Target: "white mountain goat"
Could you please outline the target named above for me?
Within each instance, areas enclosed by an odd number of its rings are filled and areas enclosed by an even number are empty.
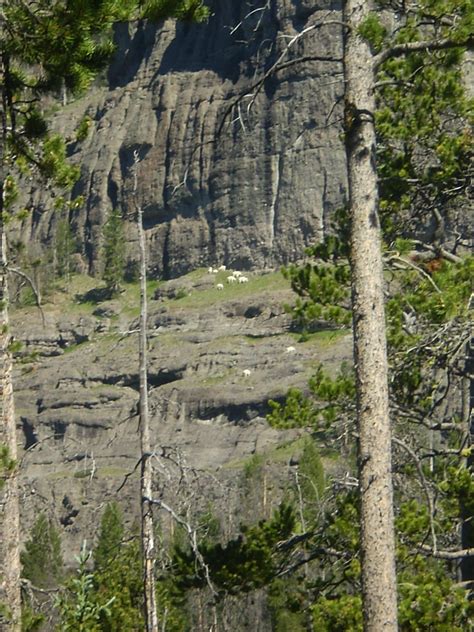
[[[217,283],[215,287],[216,287],[217,290],[222,290],[224,289],[224,285],[221,283]]]
[[[236,282],[237,280],[238,279],[234,276],[230,275],[231,276],[227,276],[227,283],[231,284]]]
[[[242,375],[245,377],[249,377],[251,374],[251,370],[249,369],[245,369],[242,371]]]
[[[239,277],[238,278],[238,282],[241,283],[246,283],[250,280],[245,276],[241,276]]]
[[[296,352],[296,348],[293,346],[288,346],[286,349],[286,353],[292,353]]]
[[[226,271],[226,267],[225,265],[221,265],[220,267],[219,265],[218,271]]]

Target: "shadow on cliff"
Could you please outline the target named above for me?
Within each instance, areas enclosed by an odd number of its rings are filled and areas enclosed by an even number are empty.
[[[80,304],[90,303],[94,304],[98,304],[105,301],[110,300],[114,297],[116,293],[112,290],[106,287],[98,287],[90,290],[82,294],[77,294],[75,297],[75,301]]]
[[[248,55],[247,44],[237,42],[230,34],[229,30],[222,28],[217,19],[211,19],[208,24],[200,25],[179,22],[176,26],[176,36],[164,52],[160,65],[151,83],[159,76],[174,72],[192,72],[204,70],[212,71],[223,80],[231,80],[234,84],[240,76],[240,62]]]
[[[114,40],[117,50],[109,67],[107,78],[111,89],[124,86],[134,79],[142,63],[148,59],[155,45],[156,35],[159,28],[158,24],[139,22],[135,32],[131,33],[130,28],[128,23],[119,23],[114,26]]]
[[[246,41],[232,34],[231,28],[223,23],[230,16],[213,15],[207,23],[197,24],[182,22],[176,22],[176,32],[171,42],[164,50],[150,83],[154,82],[157,77],[174,72],[194,72],[204,70],[212,71],[223,80],[229,80],[235,83],[241,75],[246,73],[246,64],[241,64],[245,60],[250,59],[257,50],[258,44],[257,33],[252,33],[253,37]],[[153,52],[160,49],[159,40],[164,34],[163,23],[140,22],[133,33],[127,23],[116,24],[114,38],[117,49],[107,75],[110,89],[124,86],[134,80],[141,65],[148,62]]]

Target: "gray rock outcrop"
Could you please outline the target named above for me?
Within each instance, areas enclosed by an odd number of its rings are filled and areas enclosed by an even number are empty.
[[[70,139],[84,116],[91,117],[89,136],[82,142],[70,142],[71,159],[81,167],[81,176],[73,195],[84,195],[84,204],[70,212],[70,221],[89,272],[101,272],[102,227],[111,209],[119,206],[127,223],[127,257],[136,259],[136,234],[130,219],[137,203],[143,206],[147,233],[150,271],[156,276],[168,278],[182,274],[198,266],[221,263],[245,269],[270,267],[300,258],[305,246],[319,240],[328,229],[328,220],[345,198],[345,159],[340,134],[342,79],[340,25],[334,21],[340,2],[293,0],[271,0],[267,3],[222,0],[213,3],[213,13],[207,25],[176,24],[171,21],[161,24],[119,25],[116,30],[117,53],[108,73],[84,98],[70,103],[57,112],[56,125]],[[32,192],[36,210],[22,227],[23,238],[51,245],[59,215],[50,211],[43,192]],[[257,84],[279,59],[282,67],[257,86]],[[136,193],[134,189],[134,151],[139,155]],[[297,39],[312,24],[332,22]],[[282,52],[296,38],[287,55]]]
[[[165,452],[178,453],[192,473],[199,472],[199,480],[210,476],[213,482],[193,502],[220,504],[229,511],[237,506],[238,483],[243,467],[254,454],[271,454],[278,446],[294,440],[302,431],[272,429],[265,420],[269,399],[282,399],[290,385],[306,389],[308,376],[320,361],[330,370],[350,356],[351,338],[347,332],[325,332],[299,344],[290,329],[290,319],[281,305],[292,298],[285,280],[277,274],[252,274],[248,284],[215,290],[215,276],[200,271],[160,286],[156,297],[150,304],[149,333],[149,374],[152,439],[157,455],[158,492],[177,503],[165,474],[170,461],[158,458]],[[63,549],[69,563],[79,550],[82,539],[94,536],[104,505],[115,498],[125,507],[128,522],[136,520],[139,461],[138,408],[138,372],[136,294],[132,286],[120,298],[95,305],[74,303],[59,295],[44,305],[44,328],[35,307],[13,312],[14,336],[25,345],[16,362],[15,386],[19,441],[22,447],[22,522],[25,536],[40,511],[45,511],[62,527]],[[278,489],[278,480],[286,477],[293,448],[277,467],[273,485]],[[176,286],[182,287],[182,298],[163,298]],[[224,500],[218,500],[219,487],[226,489]]]

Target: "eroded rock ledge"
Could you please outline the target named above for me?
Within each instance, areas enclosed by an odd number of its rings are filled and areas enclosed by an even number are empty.
[[[301,344],[291,332],[290,320],[282,305],[293,297],[280,273],[249,273],[249,283],[216,291],[216,276],[199,269],[184,278],[160,285],[150,303],[149,362],[151,422],[156,450],[178,449],[192,468],[211,473],[220,480],[235,479],[235,474],[254,453],[262,453],[296,437],[298,431],[275,431],[265,422],[269,398],[282,399],[289,386],[305,387],[310,372],[320,362],[331,368],[350,356],[351,336],[343,332],[324,332]],[[96,305],[75,303],[71,294],[54,294],[44,306],[45,328],[34,308],[17,310],[13,315],[16,337],[26,343],[18,358],[15,378],[18,431],[25,451],[23,459],[24,524],[30,525],[39,511],[48,510],[63,524],[67,547],[71,554],[78,551],[81,539],[95,527],[97,510],[114,497],[126,474],[132,472],[139,458],[139,439],[137,430],[138,366],[136,333],[138,287],[130,284],[119,298]],[[127,507],[130,522],[136,514],[135,484],[128,484],[120,491],[119,500]],[[72,281],[91,287],[96,281],[83,277]],[[167,298],[178,285],[181,298]],[[296,351],[287,353],[287,346],[295,347]]]

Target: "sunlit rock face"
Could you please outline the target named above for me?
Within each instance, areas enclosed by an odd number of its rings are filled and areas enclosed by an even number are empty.
[[[85,97],[65,105],[57,114],[57,125],[70,139],[85,114],[92,119],[86,140],[69,144],[72,159],[81,166],[81,178],[73,194],[84,196],[84,203],[69,216],[79,242],[83,261],[91,273],[101,272],[102,227],[111,208],[120,207],[127,223],[127,257],[133,261],[136,257],[136,244],[132,216],[137,204],[143,205],[147,233],[150,273],[171,278],[198,266],[222,262],[242,269],[272,267],[301,257],[305,246],[322,239],[334,210],[343,204],[345,189],[344,151],[340,136],[342,78],[340,25],[334,23],[319,27],[298,38],[311,25],[335,20],[340,3],[280,0],[267,3],[219,0],[207,24],[121,25],[116,30],[117,52],[107,77],[103,77]],[[50,245],[59,216],[49,210],[42,191],[33,191],[36,211],[23,226],[23,235]],[[277,71],[258,83],[279,59]]]

